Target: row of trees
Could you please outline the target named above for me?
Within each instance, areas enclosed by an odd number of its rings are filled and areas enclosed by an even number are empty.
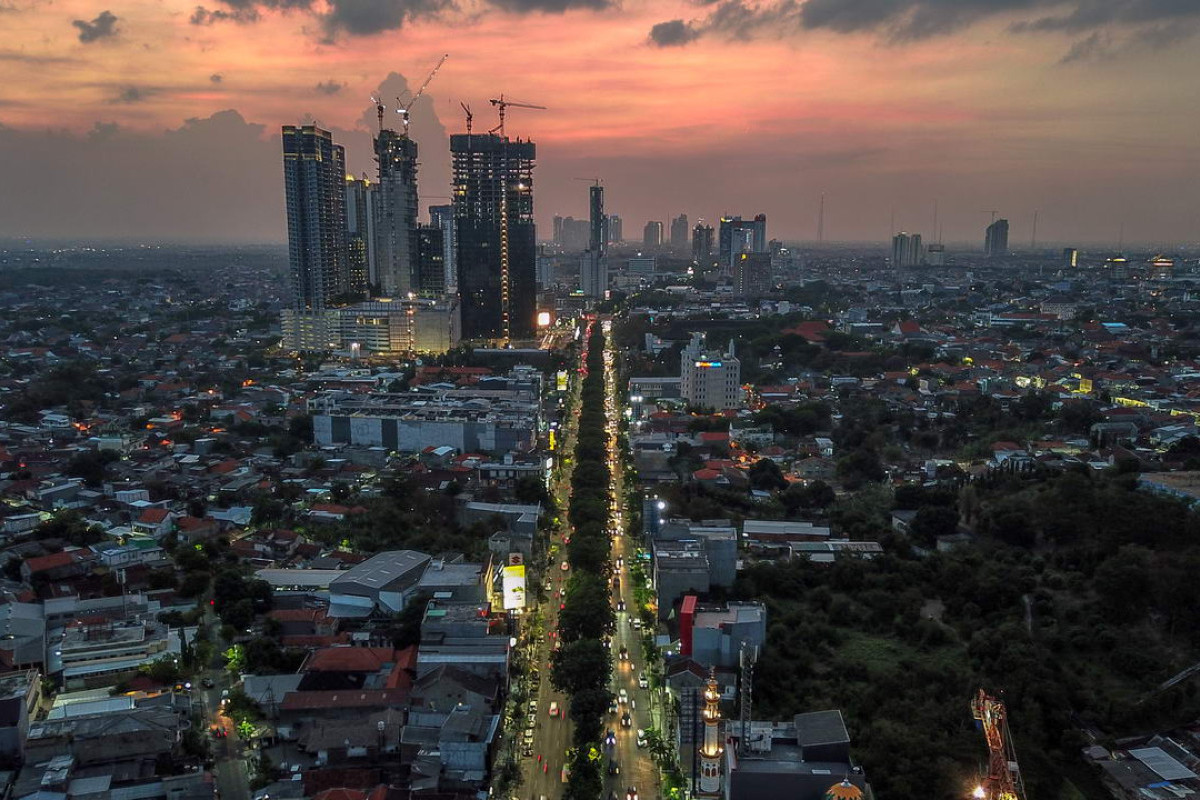
[[[564,798],[593,800],[601,794],[603,783],[599,748],[604,716],[611,701],[611,663],[603,640],[612,632],[614,617],[609,596],[609,577],[611,477],[608,461],[604,371],[605,337],[597,330],[588,339],[577,438],[568,517],[572,533],[567,548],[567,558],[572,571],[565,590],[558,631],[561,649],[554,653],[551,675],[553,686],[570,697],[569,714],[573,724],[573,747],[569,757],[570,775]]]

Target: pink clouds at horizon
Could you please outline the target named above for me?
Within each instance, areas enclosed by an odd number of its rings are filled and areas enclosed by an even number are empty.
[[[631,2],[619,9],[520,14],[473,6],[446,19],[418,19],[397,30],[328,42],[312,12],[263,10],[255,23],[191,24],[196,2],[135,0],[113,7],[115,34],[83,43],[76,20],[89,24],[104,9],[75,0],[61,0],[33,11],[19,0],[16,11],[2,12],[9,34],[0,58],[8,77],[0,91],[0,124],[13,131],[67,130],[80,137],[101,122],[150,138],[234,108],[271,143],[279,125],[312,117],[326,127],[359,132],[369,96],[392,71],[403,74],[412,88],[445,51],[451,56],[427,92],[440,123],[450,133],[464,129],[459,100],[472,104],[477,131],[496,125],[488,99],[502,93],[549,107],[547,111],[512,111],[507,129],[540,145],[538,214],[583,213],[586,200],[572,176],[607,172],[612,208],[626,218],[626,236],[634,237],[646,219],[767,211],[782,235],[810,235],[812,199],[820,192],[844,196],[845,238],[880,238],[890,208],[925,208],[933,197],[962,198],[963,207],[1007,205],[1015,218],[1031,208],[1076,203],[1080,210],[1063,216],[1061,236],[1101,240],[1124,205],[1153,210],[1142,223],[1146,239],[1194,236],[1194,216],[1180,212],[1187,193],[1147,204],[1114,200],[1136,180],[1174,185],[1181,164],[1197,163],[1192,135],[1200,110],[1178,75],[1195,74],[1199,57],[1186,47],[1129,53],[1118,60],[1060,64],[1075,40],[1065,35],[1013,35],[1007,19],[986,20],[944,36],[896,44],[870,31],[815,30],[741,40],[707,35],[684,47],[655,47],[647,34],[659,21],[698,18],[704,9],[691,3]],[[947,212],[948,235],[972,236],[977,220]],[[426,142],[423,153],[446,144]]]

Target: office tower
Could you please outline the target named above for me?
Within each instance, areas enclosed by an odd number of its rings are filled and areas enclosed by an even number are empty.
[[[417,225],[418,203],[416,176],[418,145],[407,136],[387,129],[380,131],[375,140],[375,150],[379,173],[377,201],[376,238],[376,257],[382,294],[389,297],[406,297],[414,286],[413,233]]]
[[[587,220],[578,220],[569,216],[561,219],[560,235],[557,241],[565,251],[581,251],[588,248],[591,235],[590,225]]]
[[[543,247],[539,245],[539,251],[536,258],[535,275],[536,284],[538,289],[542,289],[549,288],[553,283],[553,273],[554,259],[544,253]]]
[[[430,226],[419,226],[413,230],[413,244],[414,278],[412,292],[415,296],[428,299],[439,299],[446,294],[444,239],[442,228]]]
[[[985,237],[984,252],[987,257],[1005,256],[1008,252],[1008,244],[1009,224],[1007,219],[998,219],[987,227]]]
[[[533,217],[533,172],[536,150],[533,141],[512,140],[491,133],[451,135],[451,149],[453,164],[453,202],[456,228],[458,281],[464,339],[498,339],[504,344],[514,338],[528,338],[534,334],[536,301],[536,230]]]
[[[1074,268],[1078,266],[1078,249],[1069,247],[1063,249],[1063,265],[1067,267]]]
[[[663,242],[663,223],[660,221],[651,221],[646,223],[644,228],[643,245],[648,248],[661,246]]]
[[[608,287],[608,273],[606,257],[596,251],[588,250],[579,256],[580,272],[580,291],[584,296],[594,299],[605,299]]]
[[[672,220],[670,228],[670,244],[673,249],[686,251],[690,231],[689,222],[686,214],[682,214]]]
[[[436,205],[429,208],[431,225],[441,229],[443,240],[443,260],[445,271],[444,283],[447,292],[454,292],[456,288],[455,245],[454,234],[453,205]]]
[[[910,234],[902,232],[893,237],[891,262],[893,267],[908,267],[917,266],[922,263],[922,237],[918,234]]]
[[[768,243],[766,227],[767,219],[765,214],[761,213],[755,216],[752,227],[752,252],[757,253],[763,253],[768,252]]]
[[[580,290],[587,298],[602,299],[606,296],[608,285],[606,250],[607,236],[607,219],[604,213],[603,186],[595,185],[589,188],[589,237],[588,248],[580,258]]]
[[[588,249],[603,253],[607,242],[606,234],[606,221],[604,211],[604,186],[594,185],[589,188],[589,240]]]
[[[623,233],[622,220],[620,216],[614,214],[608,216],[608,242],[618,244],[623,241]]]
[[[945,265],[945,245],[938,243],[928,245],[926,256],[926,263],[930,266],[940,267]]]
[[[743,253],[735,260],[734,273],[734,290],[737,295],[744,297],[758,296],[768,291],[771,287],[772,267],[771,255],[767,253]]]
[[[707,266],[710,262],[714,251],[714,230],[712,226],[706,225],[701,221],[693,228],[692,237],[692,257],[695,264]]]
[[[553,227],[553,242],[560,245],[563,243],[564,223],[564,218],[559,215],[554,215],[552,223]]]
[[[371,284],[377,280],[374,241],[375,187],[367,177],[357,178],[347,174],[345,181],[345,201],[348,278],[348,290],[351,295],[362,296],[369,294]]]
[[[712,352],[705,350],[705,333],[692,333],[690,342],[681,355],[681,397],[691,405],[721,410],[741,407],[743,396],[740,381],[740,361],[734,356],[734,346],[732,338],[726,353]]]
[[[758,226],[758,221],[747,221],[738,216],[733,217],[723,216],[719,224],[719,266],[721,275],[732,276],[735,260],[742,252],[760,252],[754,248],[760,227],[764,238],[763,243],[765,250],[765,216],[762,217],[762,225]]]
[[[294,308],[307,311],[322,311],[349,290],[349,275],[347,258],[344,149],[333,142],[331,133],[313,125],[297,126],[283,126],[282,131],[290,268]]]

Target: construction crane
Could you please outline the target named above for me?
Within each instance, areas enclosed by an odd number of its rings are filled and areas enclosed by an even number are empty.
[[[422,95],[449,56],[449,53],[443,55],[428,75],[415,94],[409,99],[407,103],[402,102],[398,96],[397,101],[397,113],[401,115],[402,127],[403,125],[402,135],[407,139],[410,120],[410,112],[414,104]]]
[[[513,101],[506,98],[502,93],[499,98],[490,99],[490,103],[498,108],[499,118],[499,123],[497,127],[488,132],[491,133],[497,133],[503,137],[505,133],[505,126],[506,108],[512,107],[542,110],[547,110],[544,106],[529,103]]]
[[[472,132],[473,115],[469,105],[464,102],[460,102],[460,105],[465,113],[467,134],[470,135]]]
[[[590,182],[595,186],[600,186],[602,183],[602,179],[600,178],[574,177],[573,180],[582,181],[586,181]]]
[[[375,104],[378,118],[379,131],[382,133],[384,126],[384,120],[385,106],[381,96],[373,95],[371,97],[371,101]]]
[[[1004,702],[989,695],[981,688],[971,702],[972,713],[984,733],[989,752],[988,773],[984,780],[974,791],[973,796],[978,800],[1026,800],[1025,790],[1007,722],[1007,711]]]
[[[996,210],[984,210],[979,213],[989,213],[991,216],[991,223],[995,222],[998,211]]]

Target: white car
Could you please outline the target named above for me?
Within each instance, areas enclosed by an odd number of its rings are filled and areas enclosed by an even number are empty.
[[[559,706],[557,701],[552,701],[549,706],[549,709],[548,713],[551,718],[555,718],[559,716]]]
[[[638,676],[638,682],[639,688],[643,689],[647,689],[649,685],[648,680],[644,674]]]
[[[644,729],[638,729],[636,733],[636,741],[637,747],[642,748],[646,747],[648,744],[648,740]]]
[[[626,689],[623,688],[619,690],[618,697],[618,703],[622,705],[626,704],[629,700],[628,693]]]

